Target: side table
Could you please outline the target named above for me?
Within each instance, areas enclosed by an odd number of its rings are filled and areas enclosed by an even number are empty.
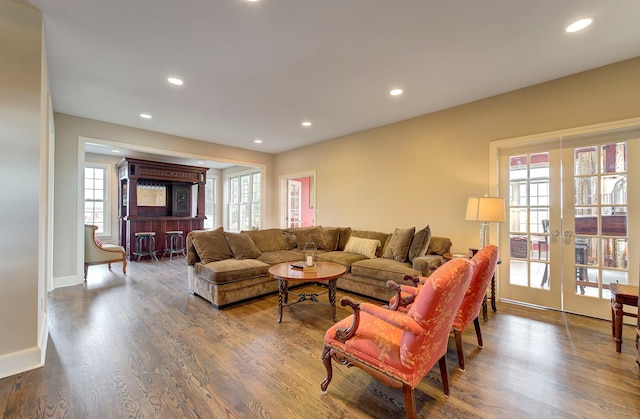
[[[636,314],[623,311],[624,305],[626,305],[638,307],[638,300],[639,288],[638,286],[615,283],[611,283],[609,286],[611,296],[612,330],[612,334],[615,338],[616,352],[621,353],[623,316],[638,317]]]

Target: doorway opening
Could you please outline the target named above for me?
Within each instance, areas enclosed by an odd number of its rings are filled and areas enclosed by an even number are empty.
[[[293,174],[280,176],[280,224],[281,228],[310,227],[316,225],[316,196],[315,171],[310,171]]]

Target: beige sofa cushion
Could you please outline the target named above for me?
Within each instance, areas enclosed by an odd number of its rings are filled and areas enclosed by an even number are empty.
[[[224,235],[236,259],[254,259],[261,255],[260,251],[253,242],[250,236],[245,233],[235,233],[225,232]]]
[[[224,235],[222,226],[220,228],[210,231],[206,231],[193,234],[191,240],[201,261],[205,264],[216,261],[233,258],[233,254]]]
[[[350,272],[352,264],[359,261],[368,259],[367,257],[362,255],[353,253],[349,253],[342,251],[330,251],[332,252],[318,253],[318,260],[323,261],[332,262],[340,264],[346,267],[348,272]]]
[[[382,257],[395,260],[399,262],[405,262],[415,231],[415,226],[410,228],[402,229],[396,228],[390,239],[385,249]]]
[[[362,276],[377,279],[383,282],[390,280],[404,283],[403,279],[404,275],[419,276],[421,272],[413,268],[410,263],[402,263],[391,259],[381,258],[369,259],[353,263],[351,270],[352,275]]]
[[[219,261],[211,262],[205,265],[199,264],[195,264],[195,275],[199,278],[212,283],[221,284],[244,280],[255,277],[268,275],[269,265],[258,260],[254,259],[249,259],[239,260],[231,258]]]
[[[431,232],[430,227],[428,224],[425,228],[417,232],[413,238],[410,246],[407,258],[411,262],[417,257],[425,256],[427,252],[431,239]]]
[[[242,231],[249,235],[256,246],[262,253],[267,252],[281,250],[285,250],[285,245],[281,229],[275,229],[254,230]]]

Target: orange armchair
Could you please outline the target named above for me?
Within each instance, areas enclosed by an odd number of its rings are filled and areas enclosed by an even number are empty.
[[[407,417],[414,418],[416,414],[413,390],[438,361],[445,395],[449,394],[448,373],[446,363],[447,344],[453,321],[471,278],[472,264],[468,259],[454,259],[441,266],[426,281],[408,312],[399,312],[368,303],[356,303],[345,297],[340,301],[343,306],[350,305],[355,312],[326,331],[325,344],[321,357],[328,375],[321,384],[321,389],[324,394],[332,378],[332,359],[341,364],[360,368],[390,387],[403,389]]]
[[[125,253],[125,249],[121,246],[106,244],[99,244],[95,236],[95,231],[99,228],[94,225],[84,225],[84,279],[87,280],[88,267],[92,265],[103,264],[108,264],[108,268],[111,269],[111,264],[115,262],[123,262],[123,274],[126,274],[126,269],[127,263]]]
[[[455,339],[460,370],[465,370],[464,350],[462,344],[462,333],[473,320],[479,347],[483,348],[483,344],[479,319],[479,314],[486,297],[486,291],[493,276],[498,262],[498,247],[494,245],[489,245],[477,252],[471,260],[474,266],[472,277],[454,321],[452,329]],[[397,295],[390,300],[389,306],[391,310],[407,311],[423,286],[419,281],[427,278],[416,279],[412,281],[418,285],[414,287],[403,285],[393,285]],[[404,278],[411,281],[411,277]]]

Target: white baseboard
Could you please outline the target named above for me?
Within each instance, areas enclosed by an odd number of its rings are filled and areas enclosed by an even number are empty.
[[[38,345],[33,347],[0,356],[0,379],[44,366],[48,339],[48,329],[46,316],[43,316],[43,323],[38,341]]]
[[[53,280],[53,289],[57,289],[58,288],[78,285],[83,283],[83,280],[79,281],[77,276],[73,275],[69,276],[59,277],[54,277]]]

